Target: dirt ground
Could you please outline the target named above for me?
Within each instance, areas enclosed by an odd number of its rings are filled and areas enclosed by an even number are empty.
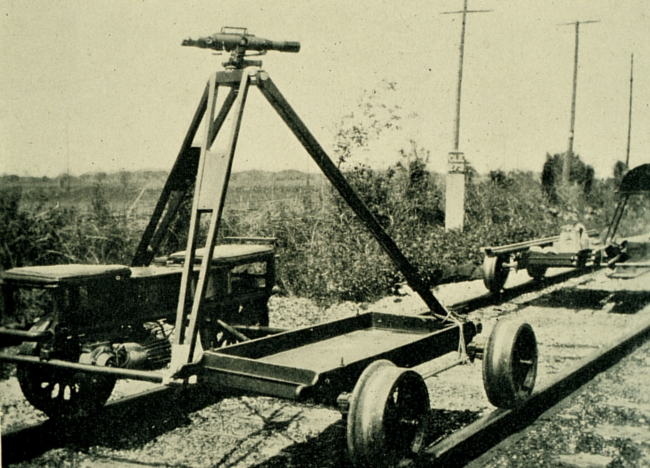
[[[144,421],[98,421],[92,437],[70,437],[59,448],[13,466],[137,467],[150,466],[191,467],[249,467],[254,466],[331,467],[350,466],[346,456],[345,426],[338,411],[323,407],[264,397],[223,395],[199,410],[180,415],[165,412],[151,415]],[[608,372],[602,374],[562,405],[562,409],[549,419],[541,420],[513,444],[481,462],[481,466],[497,467],[550,466],[600,466],[615,467],[650,466],[650,394],[647,390],[649,383],[650,345],[646,344]],[[538,385],[628,330],[632,330],[650,315],[650,274],[627,280],[608,278],[606,269],[526,294],[506,304],[491,306],[470,313],[465,318],[483,323],[483,335],[487,337],[497,320],[509,317],[525,320],[535,328],[539,349]],[[480,360],[472,364],[461,365],[427,380],[431,403],[429,442],[434,442],[493,410],[483,391]],[[405,288],[406,296],[386,298],[375,304],[344,304],[325,310],[319,309],[308,301],[273,297],[270,304],[272,326],[292,328],[357,314],[366,310],[412,314],[424,311],[424,303]],[[15,377],[0,381],[3,398],[1,430],[5,431],[46,418],[25,402],[21,395]],[[446,305],[486,292],[481,281],[440,286],[435,295]],[[124,381],[118,383],[113,399],[147,387],[140,383]],[[453,353],[416,369],[423,372],[457,356]],[[506,288],[527,279],[524,272],[509,279]]]

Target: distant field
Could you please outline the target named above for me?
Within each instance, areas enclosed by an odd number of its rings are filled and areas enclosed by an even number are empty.
[[[75,209],[80,215],[92,215],[93,211],[92,203],[99,190],[106,201],[108,210],[115,215],[124,215],[141,220],[148,219],[152,212],[167,178],[166,171],[143,171],[139,172],[126,172],[107,175],[102,173],[78,176],[61,176],[54,178],[44,178],[9,176],[0,176],[0,185],[3,191],[19,191],[21,195],[21,209],[30,212],[58,207]],[[325,189],[327,183],[321,174],[308,174],[296,171],[285,171],[277,173],[258,171],[248,171],[232,174],[228,194],[227,204],[230,209],[241,210],[253,209],[260,204],[289,200],[307,192],[314,193]]]

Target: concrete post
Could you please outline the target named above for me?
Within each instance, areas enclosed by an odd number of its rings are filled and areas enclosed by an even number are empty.
[[[448,172],[446,178],[446,197],[445,220],[445,227],[446,231],[455,230],[463,231],[464,225],[465,184],[465,162],[464,153],[455,151],[457,152],[450,152],[448,156]]]

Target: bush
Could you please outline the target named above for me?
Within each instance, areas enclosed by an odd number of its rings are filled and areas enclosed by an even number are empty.
[[[595,181],[589,195],[578,184],[558,188],[556,203],[550,203],[545,196],[542,182],[536,173],[496,171],[483,178],[475,174],[467,183],[465,232],[444,232],[444,176],[429,172],[426,165],[427,152],[412,144],[397,163],[385,170],[376,170],[363,165],[354,165],[344,174],[383,227],[430,285],[474,277],[482,262],[481,246],[506,244],[557,234],[564,224],[580,222],[591,228],[606,226],[616,204],[617,180]],[[220,235],[276,237],[278,241],[278,284],[289,294],[312,298],[323,305],[344,300],[371,301],[394,291],[404,279],[373,237],[335,190],[316,185],[301,186],[295,181],[282,189],[282,194],[274,199],[264,190],[279,192],[279,187],[257,187],[253,190],[260,199],[244,210],[225,208]],[[75,208],[45,207],[46,197],[28,210],[21,209],[22,195],[19,183],[6,183],[0,194],[0,258],[2,268],[30,265],[65,263],[106,263],[129,264],[143,228],[134,220],[112,211],[107,199],[112,187],[107,179],[95,178],[90,192],[91,213],[81,214]],[[191,199],[189,195],[158,254],[168,254],[186,247]],[[640,201],[631,207],[639,221],[647,214]]]
[[[567,153],[551,155],[547,153],[545,162],[542,173],[542,185],[548,201],[553,204],[557,204],[559,200],[557,191],[562,187],[564,159]],[[573,185],[579,185],[585,194],[590,194],[594,183],[594,177],[595,173],[593,167],[588,165],[581,161],[579,155],[571,154],[569,164],[569,183]]]
[[[461,233],[444,231],[444,182],[441,176],[429,172],[422,157],[412,151],[404,154],[403,160],[383,171],[358,164],[344,174],[369,209],[407,257],[416,266],[429,286],[476,276],[483,259],[479,248],[490,245],[501,245],[558,234],[562,225],[581,221],[589,228],[605,225],[605,207],[611,206],[609,200],[594,197],[597,191],[610,189],[607,185],[598,186],[588,201],[580,186],[558,194],[558,206],[546,203],[539,175],[533,173],[513,172],[482,178],[475,175],[467,184],[465,230]],[[329,190],[324,199],[308,192],[288,203],[268,205],[257,212],[249,212],[233,216],[227,213],[224,222],[229,234],[253,236],[273,236],[279,239],[279,282],[289,293],[312,298],[323,304],[344,300],[371,301],[394,291],[404,279],[369,232],[335,190]]]

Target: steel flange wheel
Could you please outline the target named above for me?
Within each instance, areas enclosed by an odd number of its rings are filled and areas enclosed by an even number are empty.
[[[104,405],[110,396],[116,381],[115,377],[97,373],[92,373],[20,363],[17,366],[17,378],[24,395],[33,406],[47,414],[50,418],[65,419],[90,415]]]
[[[347,441],[349,454],[356,467],[371,467],[394,466],[402,460],[415,457],[422,447],[425,434],[427,413],[430,409],[428,391],[423,379],[417,372],[397,367],[388,360],[379,360],[368,366],[359,379],[354,389],[350,402],[347,426]]]
[[[496,324],[488,340],[483,360],[483,378],[485,391],[490,402],[497,407],[510,409],[518,406],[527,400],[533,391],[537,372],[538,354],[536,338],[532,327],[528,324],[513,320],[502,320]]]
[[[484,284],[489,291],[493,293],[497,293],[501,291],[509,275],[509,269],[503,267],[504,259],[498,256],[485,256],[483,264],[483,276]]]

